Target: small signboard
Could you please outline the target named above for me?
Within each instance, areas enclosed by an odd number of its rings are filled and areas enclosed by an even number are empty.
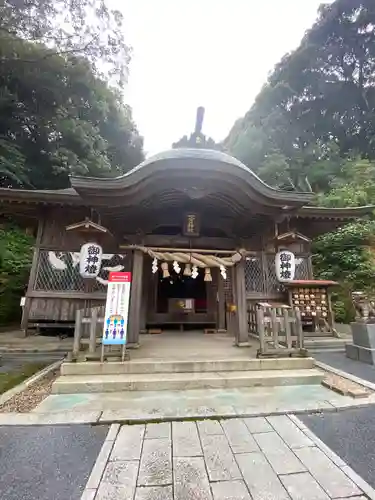
[[[183,232],[184,236],[192,237],[196,237],[200,235],[200,223],[199,219],[198,214],[193,213],[192,213],[185,214],[183,229]]]
[[[109,276],[103,332],[102,345],[126,345],[127,341],[128,317],[131,285],[131,272],[111,272]]]

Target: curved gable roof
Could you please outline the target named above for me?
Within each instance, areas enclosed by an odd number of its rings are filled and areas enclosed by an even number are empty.
[[[223,181],[224,187],[226,181],[236,184],[240,191],[252,191],[267,204],[276,205],[280,203],[284,205],[301,206],[311,202],[314,196],[310,193],[292,192],[279,190],[271,187],[265,183],[251,170],[237,159],[223,152],[205,149],[182,148],[169,150],[150,157],[127,173],[115,178],[105,178],[71,177],[71,185],[82,197],[94,195],[100,191],[101,196],[110,195],[126,195],[130,190],[134,193],[141,190],[141,186],[153,177],[158,179],[165,178],[170,180],[174,177],[179,178],[183,177],[187,180],[194,175]],[[154,182],[154,190],[158,189]]]

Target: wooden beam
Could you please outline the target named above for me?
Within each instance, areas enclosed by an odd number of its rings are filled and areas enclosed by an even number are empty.
[[[213,254],[230,255],[236,252],[236,249],[231,250],[209,249],[184,248],[159,247],[147,247],[151,250],[158,252],[175,252],[192,253]],[[132,250],[136,249],[134,245],[120,245],[120,249],[125,250]]]
[[[46,291],[42,290],[40,291],[32,290],[28,295],[29,298],[54,299],[69,299],[80,300],[84,301],[87,300],[91,300],[106,301],[106,292],[93,292],[89,293],[83,292],[56,291]]]
[[[145,246],[164,247],[181,247],[190,248],[190,244],[192,243],[196,246],[202,248],[217,248],[221,250],[231,250],[237,247],[236,241],[234,238],[218,237],[205,237],[203,236],[192,239],[178,235],[171,236],[163,235],[144,235],[143,240]],[[132,244],[134,236],[126,236],[125,234],[124,239]]]

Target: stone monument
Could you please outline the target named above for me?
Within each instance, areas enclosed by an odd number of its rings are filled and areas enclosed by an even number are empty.
[[[353,343],[346,345],[346,356],[351,359],[363,362],[369,364],[375,365],[375,301],[367,296],[366,292],[353,292],[352,297],[353,302],[356,312],[356,321],[351,324]]]

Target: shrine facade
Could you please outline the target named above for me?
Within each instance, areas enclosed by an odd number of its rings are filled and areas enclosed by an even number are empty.
[[[132,271],[128,345],[138,345],[139,333],[154,329],[181,329],[187,332],[192,329],[232,330],[238,344],[246,342],[251,326],[250,312],[253,304],[268,301],[285,302],[285,291],[277,276],[274,257],[280,248],[294,253],[295,259],[294,280],[304,282],[313,280],[311,242],[316,236],[369,213],[373,208],[330,209],[313,206],[314,196],[310,193],[277,190],[267,185],[240,161],[222,152],[198,148],[181,148],[168,151],[149,158],[131,171],[118,178],[103,178],[71,177],[71,188],[51,191],[0,189],[0,206],[3,217],[11,217],[36,235],[36,242],[22,319],[22,328],[27,332],[36,325],[73,325],[77,309],[104,308],[109,271]],[[83,244],[97,239],[104,250],[99,274],[92,280],[84,279],[80,273],[80,250]]]

